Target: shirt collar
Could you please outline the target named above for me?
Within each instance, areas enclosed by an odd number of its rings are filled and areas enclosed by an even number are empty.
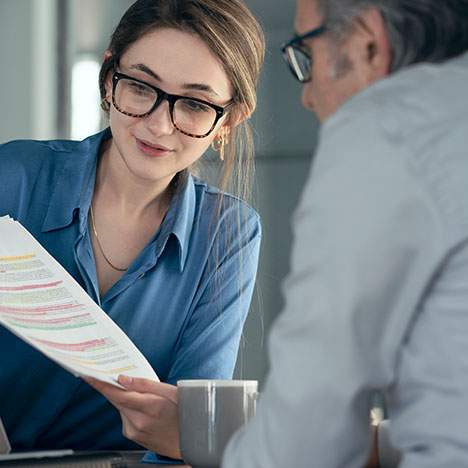
[[[171,202],[169,209],[162,226],[157,245],[157,255],[159,256],[166,244],[170,234],[173,234],[177,240],[179,249],[179,270],[183,272],[188,254],[188,250],[190,238],[194,222],[196,200],[195,183],[193,177],[187,173],[183,172],[178,175],[179,179],[177,188]]]
[[[78,210],[80,210],[80,220],[85,222],[86,218],[80,209],[84,207],[86,214],[91,200],[99,151],[102,142],[111,137],[110,129],[107,129],[80,142],[64,141],[54,142],[54,150],[58,153],[63,153],[64,162],[56,173],[56,178],[53,182],[53,190],[45,218],[42,227],[42,232],[47,232],[65,227],[71,224]]]
[[[42,231],[47,232],[69,226],[78,212],[80,220],[80,231],[85,232],[87,221],[87,214],[91,201],[94,186],[98,156],[101,144],[112,136],[109,128],[80,142],[58,142],[56,151],[68,153],[63,165],[57,173],[57,177],[45,219],[42,226]],[[173,234],[177,240],[179,249],[179,270],[183,272],[188,254],[188,247],[194,220],[196,201],[195,183],[193,177],[187,173],[181,173],[178,177],[178,185],[170,205],[169,210],[163,222],[156,246],[156,255],[159,256],[164,248],[170,235]]]

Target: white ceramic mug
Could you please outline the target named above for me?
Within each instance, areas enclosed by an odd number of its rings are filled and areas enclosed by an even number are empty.
[[[180,448],[184,461],[194,468],[215,468],[220,465],[224,449],[233,433],[249,420],[255,414],[256,408],[258,382],[241,380],[185,380],[177,382],[178,394]]]

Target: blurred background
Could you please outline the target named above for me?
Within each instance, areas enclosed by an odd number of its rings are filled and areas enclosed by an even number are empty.
[[[97,78],[102,56],[112,32],[132,0],[0,0],[0,104],[2,111],[0,130],[0,143],[13,139],[41,139],[64,138],[82,139],[98,131],[106,124],[100,111]],[[283,306],[281,283],[289,269],[289,259],[292,240],[290,220],[309,170],[317,134],[317,123],[311,113],[302,109],[300,102],[300,84],[294,81],[282,59],[280,51],[281,43],[293,34],[294,0],[246,0],[264,27],[267,39],[267,57],[259,88],[258,110],[252,119],[256,143],[256,173],[252,203],[262,217],[263,235],[260,268],[251,311],[244,332],[236,372],[237,378],[258,379],[262,385],[268,369],[267,338],[271,325]]]

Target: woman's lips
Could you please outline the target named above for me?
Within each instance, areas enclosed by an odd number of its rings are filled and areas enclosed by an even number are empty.
[[[161,145],[155,145],[140,139],[136,138],[136,144],[140,151],[149,156],[156,157],[162,157],[166,156],[172,152],[173,150],[170,149]]]

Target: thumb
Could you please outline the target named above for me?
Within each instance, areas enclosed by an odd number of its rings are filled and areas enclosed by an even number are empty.
[[[175,404],[177,404],[177,387],[173,385],[147,379],[132,377],[124,375],[119,375],[118,379],[118,383],[122,385],[126,390],[133,391],[140,393],[150,393],[170,400]]]

